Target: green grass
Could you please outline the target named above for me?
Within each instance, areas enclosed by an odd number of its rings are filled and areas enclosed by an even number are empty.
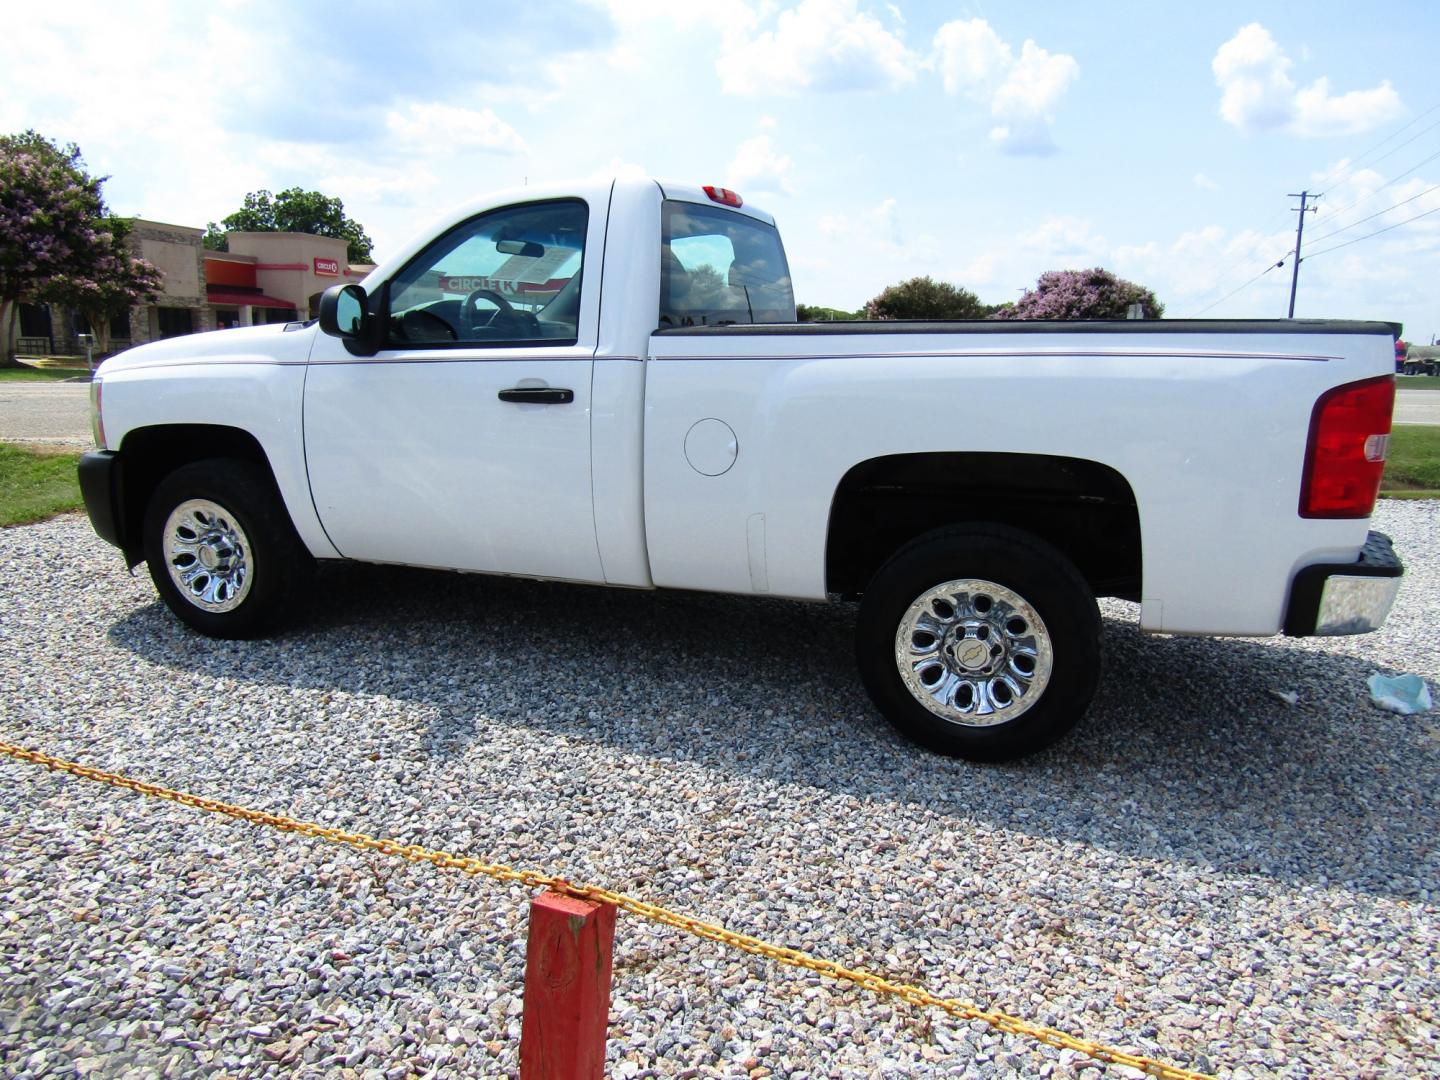
[[[80,509],[82,505],[77,476],[78,453],[58,452],[0,444],[0,527],[41,521],[58,513]]]
[[[1396,383],[1397,389],[1440,389],[1440,376],[1421,376],[1396,376]]]
[[[89,375],[88,369],[82,368],[36,368],[24,366],[16,368],[0,368],[0,382],[47,382],[60,381],[70,378]]]
[[[1396,425],[1392,431],[1382,489],[1385,494],[1409,498],[1440,497],[1440,425]]]

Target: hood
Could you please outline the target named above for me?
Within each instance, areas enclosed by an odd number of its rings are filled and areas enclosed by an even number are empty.
[[[317,330],[316,324],[293,322],[194,333],[135,346],[105,360],[97,371],[99,377],[122,370],[196,363],[247,363],[306,362]]]

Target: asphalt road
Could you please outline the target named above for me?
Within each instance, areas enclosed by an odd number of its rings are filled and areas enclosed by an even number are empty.
[[[44,442],[88,448],[91,442],[88,408],[89,385],[64,383],[0,383],[0,441]],[[1395,419],[1398,424],[1440,424],[1440,390],[1403,389],[1398,392]]]
[[[1421,424],[1440,425],[1440,390],[1420,389],[1403,389],[1398,391],[1394,420],[1396,424]]]
[[[86,448],[92,444],[89,417],[89,385],[65,383],[18,383],[0,382],[0,441],[51,443]]]

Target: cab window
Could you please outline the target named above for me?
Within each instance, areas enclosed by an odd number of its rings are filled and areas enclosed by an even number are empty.
[[[587,208],[582,201],[566,200],[511,207],[481,215],[453,229],[425,249],[391,281],[386,341],[391,347],[511,345],[542,341],[553,344],[572,344],[577,341]]]
[[[704,205],[673,200],[665,202],[663,209],[660,300],[658,326],[662,329],[682,327],[796,321],[795,303],[786,257],[776,228],[746,215]]]

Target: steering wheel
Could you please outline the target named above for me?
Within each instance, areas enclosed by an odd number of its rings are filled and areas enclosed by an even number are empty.
[[[479,288],[469,293],[464,302],[462,309],[468,319],[471,329],[482,327],[511,327],[518,331],[522,328],[539,333],[539,324],[534,314],[529,312],[518,312],[499,292],[486,288]],[[478,320],[479,309],[474,306],[477,299],[484,299],[495,305],[497,310],[483,323]]]

